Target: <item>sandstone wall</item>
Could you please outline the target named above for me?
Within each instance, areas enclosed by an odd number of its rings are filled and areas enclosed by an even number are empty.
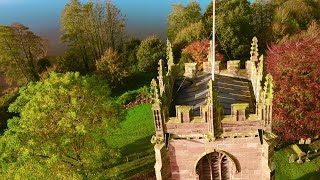
[[[262,164],[262,163],[266,164],[268,148],[267,144],[260,145],[259,137],[248,137],[246,138],[230,138],[209,142],[205,139],[199,139],[181,140],[183,139],[175,140],[170,140],[169,145],[169,149],[170,163],[172,175],[172,179],[177,180],[181,179],[182,180],[197,179],[198,175],[195,173],[196,163],[206,152],[215,150],[221,150],[226,152],[232,155],[237,160],[240,165],[240,172],[238,173],[235,172],[236,167],[234,166],[230,168],[233,169],[233,173],[231,174],[231,178],[235,180],[262,179],[270,179],[269,175],[270,171],[268,167]]]

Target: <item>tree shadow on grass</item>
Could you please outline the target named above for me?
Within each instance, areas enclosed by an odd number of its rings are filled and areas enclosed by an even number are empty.
[[[319,170],[311,173],[306,174],[303,176],[297,179],[298,180],[320,180],[320,171]]]
[[[112,165],[115,166],[116,166],[129,162],[148,156],[154,156],[154,151],[153,146],[150,141],[151,137],[152,136],[146,136],[146,137],[139,139],[133,142],[126,145],[119,149],[120,151],[121,157]]]
[[[120,149],[121,153],[121,157],[118,162],[113,166],[116,167],[126,167],[126,170],[122,171],[118,174],[117,173],[117,178],[122,179],[129,179],[136,176],[143,176],[144,174],[152,172],[154,169],[155,159],[154,155],[153,146],[150,141],[151,137],[152,136],[147,136],[145,137],[137,140],[132,143],[126,145]]]
[[[137,140],[132,143],[128,144],[120,149],[122,154],[123,155],[127,155],[125,156],[131,155],[135,153],[139,153],[138,154],[148,151],[153,150],[153,146],[150,141],[151,137],[152,136],[147,136],[143,138]]]

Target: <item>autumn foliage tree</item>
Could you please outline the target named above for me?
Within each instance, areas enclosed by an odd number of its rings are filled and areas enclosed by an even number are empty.
[[[124,62],[121,57],[119,53],[111,48],[110,48],[105,51],[105,52],[100,59],[96,61],[96,65],[97,69],[96,73],[101,76],[104,77],[109,80],[109,82],[113,88],[114,88],[121,84],[122,79],[126,77],[127,73]]]
[[[202,69],[202,63],[208,61],[208,53],[210,46],[209,40],[198,40],[191,43],[182,50],[182,54],[186,55],[190,55],[191,58],[188,59],[189,62],[197,62],[198,64],[199,69]],[[216,50],[215,56],[216,54],[216,59],[220,61],[224,61],[224,58],[222,54],[217,51]],[[216,44],[216,48],[217,50],[217,46]]]
[[[313,137],[320,134],[320,81],[319,77],[320,71],[320,30],[317,26],[301,35],[287,41],[281,44],[274,45],[268,50],[266,63],[267,71],[272,74],[274,80],[273,117],[274,122],[273,126],[276,133],[284,140],[292,141],[302,138]]]

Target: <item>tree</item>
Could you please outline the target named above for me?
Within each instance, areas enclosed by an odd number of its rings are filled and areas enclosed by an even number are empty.
[[[205,11],[202,17],[202,20],[204,23],[205,28],[206,32],[206,36],[208,37],[212,35],[213,19],[212,20],[213,14],[213,2],[210,2],[207,6]]]
[[[89,70],[90,61],[89,56],[89,50],[87,46],[86,47],[85,33],[83,23],[82,23],[84,19],[82,12],[82,7],[83,5],[77,0],[71,0],[65,7],[62,13],[60,22],[61,30],[64,34],[60,37],[62,41],[68,43],[69,48],[77,54],[78,53],[81,55],[82,63],[86,70]]]
[[[85,74],[87,70],[83,65],[81,62],[80,64],[78,60],[81,59],[81,55],[78,54],[74,51],[67,50],[62,54],[55,57],[53,61],[54,61],[54,67],[55,65],[54,71],[57,72],[61,73],[72,72],[80,72],[81,74]]]
[[[273,19],[272,25],[273,35],[274,41],[278,42],[282,40],[283,38],[288,37],[302,30],[306,30],[310,24],[313,20],[316,20],[316,16],[315,16],[312,4],[308,3],[308,1],[302,0],[289,0],[287,1],[274,1],[274,5],[276,8]],[[319,9],[314,10],[319,12]]]
[[[274,8],[271,2],[271,1],[260,0],[256,0],[251,4],[252,16],[252,23],[254,36],[256,36],[259,40],[259,51],[263,53],[267,50],[267,46],[271,41],[272,43],[272,35],[271,37],[272,31],[272,21]]]
[[[131,74],[135,73],[139,70],[137,68],[138,62],[137,57],[137,53],[139,46],[141,43],[142,42],[138,39],[136,38],[132,38],[125,42],[120,50],[121,57],[124,61],[124,63],[128,70]]]
[[[216,3],[216,34],[219,45],[222,52],[227,55],[232,59],[242,59],[247,57],[249,53],[250,48],[250,44],[253,34],[253,28],[251,24],[251,14],[250,5],[249,1],[245,0],[235,0],[231,1],[227,0],[221,0]]]
[[[199,40],[207,38],[205,35],[205,30],[202,21],[198,21],[200,22],[193,23],[188,26],[184,28],[179,32],[177,34],[174,42],[174,46],[184,47],[188,44],[192,42],[192,41]]]
[[[82,4],[77,0],[73,0],[66,5],[61,17],[61,30],[65,33],[60,37],[64,42],[68,43],[70,50],[82,55],[81,56],[82,62],[86,70],[88,71],[94,68],[94,61],[100,58],[109,47],[115,49],[122,44],[122,40],[125,34],[125,19],[118,8],[108,0],[104,4],[99,1],[84,3],[86,4]]]
[[[182,50],[182,55],[186,55],[189,54],[191,58],[190,57],[189,62],[197,62],[198,64],[199,69],[202,69],[203,65],[202,67],[203,62],[209,61],[208,60],[208,58],[207,58],[210,45],[209,40],[199,40],[193,42],[187,46]],[[217,60],[220,61],[224,61],[224,58],[222,54],[221,54],[217,51],[214,52],[216,53],[215,55]]]
[[[160,59],[164,59],[166,55],[165,48],[165,46],[158,37],[154,36],[151,36],[142,41],[137,52],[138,67],[140,71],[144,71],[145,72],[150,71],[155,71],[157,68],[157,64]]]
[[[96,61],[97,73],[97,74],[102,76],[106,78],[109,81],[113,88],[118,87],[116,86],[121,85],[123,78],[127,76],[127,73],[124,62],[120,55],[119,56],[118,52],[110,48],[109,49],[105,51],[104,55],[100,59]]]
[[[283,43],[274,45],[268,50],[266,63],[267,71],[272,74],[274,86],[273,111],[273,127],[278,136],[287,141],[299,140],[301,138],[312,138],[316,135],[320,135],[320,118],[320,105],[319,101],[320,97],[320,83],[319,79],[320,69],[320,28],[313,25],[306,33],[303,33],[292,38]]]
[[[110,97],[110,91],[106,82],[94,76],[80,76],[79,73],[72,73],[60,74],[52,73],[50,77],[42,82],[35,83],[31,83],[26,87],[20,89],[20,94],[16,101],[8,107],[10,112],[18,113],[20,116],[12,118],[8,122],[8,129],[0,139],[0,172],[1,179],[29,178],[42,179],[87,179],[98,178],[102,176],[105,168],[118,156],[118,152],[110,148],[107,144],[108,129],[115,127],[118,122],[122,119],[122,111],[119,106],[112,101]]]
[[[195,1],[192,1],[188,3],[186,7],[185,7],[181,4],[173,4],[172,7],[173,11],[168,15],[167,24],[168,26],[167,31],[168,39],[173,42],[175,41],[176,37],[177,34],[183,29],[189,26],[194,23],[199,22],[201,18],[201,9],[199,3]]]
[[[4,72],[7,80],[10,84],[14,82],[20,85],[26,84],[28,82],[35,81],[39,81],[39,75],[38,68],[37,64],[40,59],[46,56],[46,45],[45,40],[31,32],[28,27],[18,23],[16,23],[9,26],[0,26],[0,62],[1,66],[0,70]]]
[[[11,92],[1,96],[0,99],[0,133],[3,133],[7,127],[7,120],[13,117],[14,115],[13,113],[9,113],[8,110],[9,105],[13,102],[14,102],[17,97],[17,92],[13,92],[15,91]]]

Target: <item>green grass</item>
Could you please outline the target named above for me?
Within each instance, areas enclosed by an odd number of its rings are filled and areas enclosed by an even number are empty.
[[[127,110],[126,120],[120,123],[120,127],[114,131],[108,142],[112,147],[120,149],[121,153],[121,158],[114,167],[108,170],[117,179],[129,179],[135,175],[151,171],[154,169],[155,160],[153,146],[150,142],[151,136],[155,133],[154,130],[153,119],[151,109],[151,104],[143,104]]]
[[[295,154],[295,152],[289,146],[287,147],[275,152],[274,157],[274,159],[276,167],[276,180],[320,180],[320,173],[316,171],[320,170],[320,156],[312,157],[310,162],[304,162],[303,164],[299,164],[295,162],[291,164],[289,162],[289,157],[291,154]]]

